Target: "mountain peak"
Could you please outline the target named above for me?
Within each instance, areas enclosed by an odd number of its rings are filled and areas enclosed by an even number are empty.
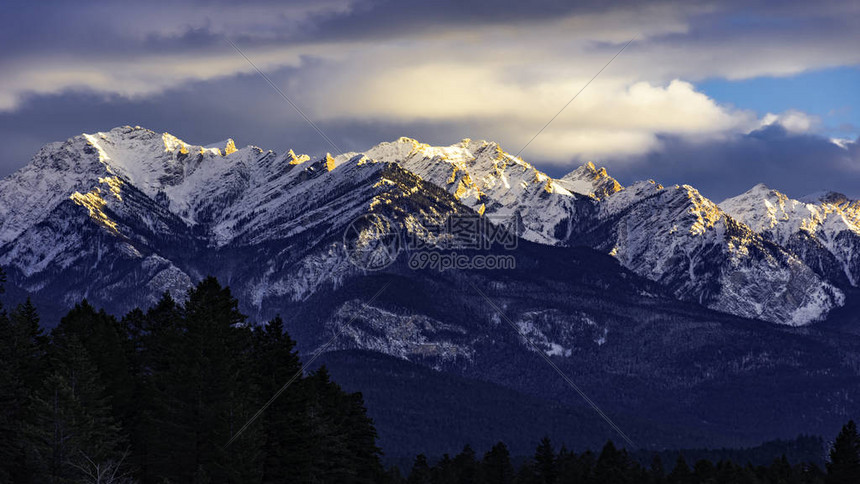
[[[225,156],[229,155],[237,151],[238,151],[235,144],[234,140],[231,138],[226,138],[228,139],[214,143],[203,146],[204,149],[216,149],[220,152]]]
[[[772,189],[763,183],[758,183],[739,195],[725,199],[718,204],[731,214],[736,213],[740,210],[745,210],[750,207],[768,203],[784,203],[790,200],[789,197],[777,190]]]
[[[306,154],[298,155],[292,150],[294,149],[289,149],[284,155],[285,160],[287,161],[288,165],[297,165],[301,164],[310,160],[310,156]]]
[[[597,168],[593,162],[589,161],[561,178],[557,181],[563,186],[570,191],[592,197],[598,199],[603,199],[623,189],[620,183],[609,175],[605,167]]]
[[[815,204],[824,203],[834,205],[839,205],[851,202],[852,200],[844,194],[837,192],[824,190],[809,194],[799,199],[806,203],[811,203]]]

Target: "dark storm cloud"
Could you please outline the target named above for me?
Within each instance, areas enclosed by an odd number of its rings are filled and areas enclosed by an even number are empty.
[[[689,2],[671,1],[642,3],[638,8],[634,2],[592,0],[573,2],[561,0],[538,0],[527,2],[511,0],[346,0],[322,2],[311,0],[278,1],[254,0],[245,2],[185,0],[181,1],[156,0],[134,3],[102,0],[75,2],[55,0],[30,1],[12,0],[6,3],[7,20],[0,31],[0,41],[4,47],[0,61],[40,53],[55,54],[91,50],[95,54],[115,54],[161,50],[202,50],[222,47],[224,34],[249,43],[315,42],[323,38],[327,40],[392,37],[410,33],[499,24],[525,24],[557,19],[576,14],[589,14],[664,5],[693,10],[700,6],[701,13],[690,18],[695,27],[688,32],[665,36],[666,42],[715,42],[730,35],[783,32],[815,36],[848,25],[855,17],[841,14],[846,10],[845,2]],[[733,12],[739,6],[743,7],[743,13]]]
[[[152,0],[138,3],[118,2],[112,0],[72,2],[61,0],[43,0],[39,2],[13,0],[6,2],[5,10],[15,22],[8,22],[0,32],[0,38],[16,47],[38,48],[46,45],[55,48],[82,46],[109,49],[117,47],[115,40],[126,39],[129,44],[140,39],[140,32],[149,32],[152,38],[175,36],[166,33],[184,27],[191,32],[228,31],[233,20],[230,16],[244,11],[257,24],[258,30],[249,29],[243,33],[249,37],[325,34],[329,36],[394,35],[410,30],[430,29],[441,30],[454,26],[474,26],[498,24],[517,24],[561,18],[573,14],[587,14],[636,7],[636,2],[591,0],[574,2],[563,0],[535,0],[527,2],[515,0],[351,0],[320,2],[311,0],[277,1],[260,0],[244,1]],[[720,38],[727,34],[748,32],[752,25],[758,30],[784,30],[788,27],[811,31],[831,28],[851,19],[833,14],[846,11],[845,2],[832,1],[808,2],[748,2],[664,1],[643,3],[639,6],[673,5],[689,7],[701,6],[696,28],[688,38]],[[293,18],[302,18],[301,29],[284,29]],[[194,43],[194,35],[184,38],[181,33],[176,39],[178,45]],[[55,42],[59,36],[67,40],[62,45]],[[731,13],[739,7],[743,7],[743,13]]]
[[[587,12],[611,9],[616,2],[575,2],[544,0],[531,2],[487,0],[476,1],[360,0],[334,2],[329,10],[311,0],[289,2],[258,0],[244,2],[222,1],[176,1],[156,0],[134,4],[111,1],[74,2],[45,0],[38,2],[13,0],[4,8],[15,19],[0,28],[0,41],[5,48],[0,59],[18,58],[39,53],[61,54],[91,49],[100,55],[147,52],[222,49],[224,34],[250,44],[295,43],[316,42],[324,35],[325,40],[390,37],[423,30],[442,30],[456,26],[535,21],[567,15],[573,12]]]
[[[837,191],[854,198],[860,198],[860,138],[844,148],[821,136],[791,134],[779,125],[772,125],[745,135],[704,143],[697,143],[677,137],[664,137],[661,149],[640,157],[607,161],[610,173],[626,183],[644,179],[653,179],[662,184],[688,184],[697,188],[705,195],[717,202],[744,192],[759,182],[796,198],[819,191]]]

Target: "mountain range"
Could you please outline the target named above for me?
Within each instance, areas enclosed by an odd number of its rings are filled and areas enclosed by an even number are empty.
[[[237,148],[233,141],[194,146],[166,133],[126,126],[45,145],[26,167],[0,181],[0,264],[7,273],[10,298],[30,295],[50,321],[83,298],[117,315],[153,304],[166,290],[179,299],[197,281],[210,274],[229,285],[249,316],[261,322],[281,313],[304,354],[318,353],[346,387],[363,392],[389,452],[429,449],[452,451],[466,417],[452,415],[460,405],[487,406],[486,395],[499,395],[506,408],[485,410],[489,422],[520,420],[512,428],[560,432],[572,444],[590,445],[615,435],[541,357],[540,352],[614,418],[639,446],[751,445],[767,439],[807,433],[830,434],[860,407],[860,317],[854,312],[860,280],[860,202],[835,193],[822,193],[796,200],[760,184],[740,195],[715,204],[689,185],[663,186],[649,179],[625,187],[591,162],[560,178],[553,178],[492,142],[467,139],[447,147],[433,147],[405,137],[363,151],[313,159],[290,151],[280,154],[251,146]],[[517,267],[503,270],[442,271],[409,267],[409,249],[382,271],[370,271],[352,262],[343,236],[354,221],[370,213],[390,221],[400,237],[434,244],[436,228],[458,217],[486,219],[485,231],[504,226],[519,238],[515,248],[492,246],[487,255],[514,255]],[[403,425],[416,419],[436,431],[420,444]],[[467,388],[470,381],[483,391],[445,393],[444,388]],[[373,237],[373,227],[363,227],[359,237]],[[456,245],[442,252],[465,252]]]

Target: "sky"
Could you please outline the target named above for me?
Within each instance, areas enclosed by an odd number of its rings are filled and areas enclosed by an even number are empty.
[[[433,145],[450,145],[464,138],[493,140],[555,177],[591,160],[625,184],[649,178],[664,184],[690,184],[715,201],[741,193],[760,182],[796,197],[825,189],[860,196],[860,3],[843,1],[725,2],[511,1],[305,0],[90,2],[6,0],[0,40],[0,177],[23,167],[43,144],[124,125],[138,125],[202,145],[228,138],[280,152],[289,149],[317,156],[336,151],[358,151],[405,135]],[[326,140],[256,71],[256,67],[325,134]]]

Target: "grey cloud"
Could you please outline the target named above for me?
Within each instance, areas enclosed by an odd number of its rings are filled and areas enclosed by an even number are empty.
[[[0,112],[0,146],[5,147],[0,154],[0,177],[5,176],[27,163],[41,146],[86,132],[106,131],[116,126],[139,125],[159,132],[167,131],[191,143],[206,144],[231,137],[241,146],[250,144],[280,152],[290,149],[319,157],[332,149],[311,127],[256,74],[205,82],[200,82],[146,99],[130,100],[119,96],[77,91],[45,96],[31,96],[16,111]],[[444,123],[411,123],[376,121],[321,121],[316,122],[344,151],[358,151],[366,149],[382,141],[393,140],[401,136],[411,136],[432,144],[451,144],[473,131],[467,125]],[[286,68],[271,76],[280,85],[288,82],[292,71]],[[296,98],[298,105],[303,105],[302,99]]]
[[[847,149],[839,147],[822,136],[790,134],[777,124],[746,134],[725,140],[697,143],[677,137],[663,137],[660,149],[639,157],[623,159],[603,160],[610,172],[626,184],[643,179],[653,179],[663,184],[690,184],[712,199],[718,201],[742,193],[758,182],[796,197],[823,190],[839,191],[853,198],[860,198],[860,139],[848,145]]]
[[[230,51],[223,41],[225,33],[245,47],[338,41],[345,46],[359,39],[403,38],[496,25],[517,25],[541,30],[542,23],[578,13],[587,14],[640,8],[627,2],[512,1],[353,1],[343,10],[338,3],[256,1],[248,2],[156,1],[134,4],[130,13],[121,2],[10,1],[4,8],[11,14],[0,33],[0,67],[7,76],[18,61],[68,57],[82,62],[162,53],[195,54]],[[0,176],[22,166],[43,143],[125,124],[137,124],[201,143],[233,137],[239,142],[279,150],[290,148],[318,155],[329,148],[256,74],[245,74],[207,81],[189,81],[146,96],[132,99],[80,89],[47,95],[31,95],[11,112],[0,112]],[[714,199],[736,194],[759,180],[797,195],[829,187],[857,196],[857,143],[845,150],[818,136],[798,136],[770,128],[744,136],[702,143],[672,135],[661,136],[659,149],[641,156],[603,160],[625,182],[652,177],[664,183],[692,183]],[[692,11],[685,19],[689,28],[682,32],[657,34],[640,42],[611,72],[627,69],[651,81],[675,77],[679,62],[692,65],[687,71],[709,72],[710,55],[739,58],[740,64],[756,64],[757,58],[737,47],[776,49],[792,36],[811,46],[805,58],[814,58],[840,38],[856,39],[857,29],[846,29],[860,18],[860,9],[849,2],[793,2],[662,3],[674,10]],[[494,139],[514,153],[520,146],[500,136],[492,121],[475,116],[475,120],[399,121],[351,119],[320,121],[326,131],[343,149],[358,150],[404,135],[435,144],[451,144],[463,137]],[[286,84],[294,71],[286,67],[269,74]],[[558,175],[564,170],[551,160],[531,159]],[[601,44],[600,61],[615,51],[618,47]],[[298,9],[294,15],[282,14],[285,4]],[[565,46],[557,43],[548,47],[563,51]],[[511,78],[524,74],[512,69]]]

